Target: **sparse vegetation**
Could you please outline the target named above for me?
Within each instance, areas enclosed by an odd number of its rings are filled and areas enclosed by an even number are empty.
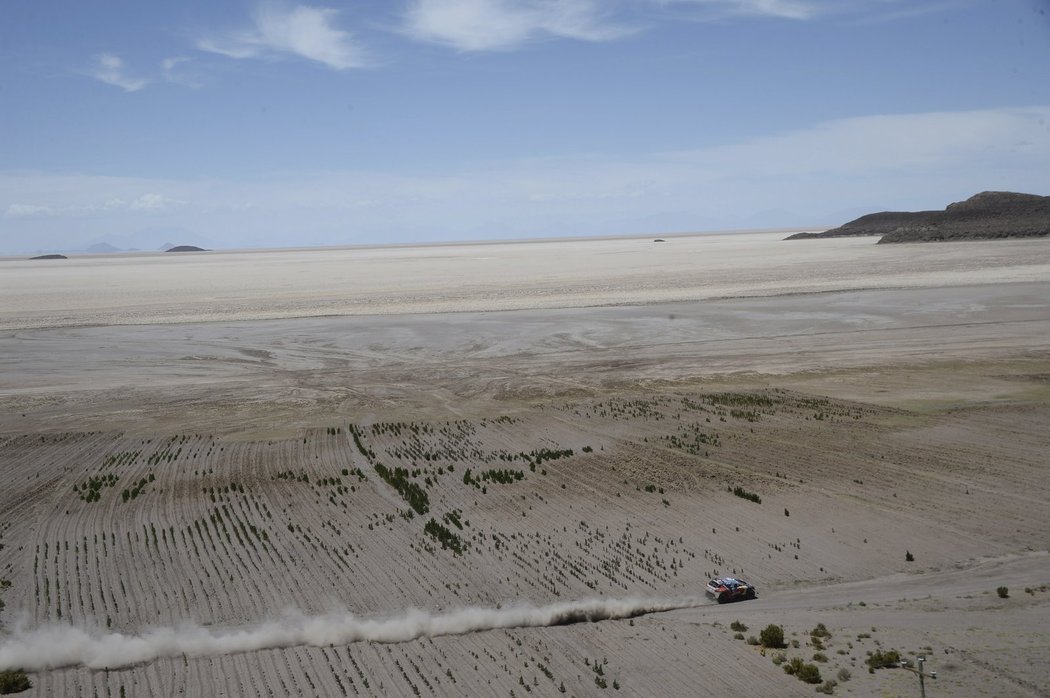
[[[431,518],[425,525],[424,529],[426,533],[440,543],[443,549],[451,549],[455,555],[461,555],[465,549],[465,545],[462,539],[458,535],[442,524]]]
[[[381,478],[397,490],[414,511],[420,515],[425,514],[429,511],[429,498],[425,490],[410,479],[410,473],[406,468],[395,467],[392,471],[381,463],[375,463],[374,468]]]
[[[732,489],[732,493],[736,496],[756,503],[761,504],[762,500],[758,494],[745,490],[742,486],[737,486]]]

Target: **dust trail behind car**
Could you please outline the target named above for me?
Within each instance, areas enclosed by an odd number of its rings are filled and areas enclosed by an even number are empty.
[[[149,662],[162,657],[202,657],[295,646],[326,646],[364,641],[386,643],[406,642],[420,638],[464,634],[496,629],[560,626],[575,623],[632,618],[646,614],[699,606],[710,602],[696,597],[673,598],[599,598],[539,606],[517,603],[494,608],[471,607],[435,613],[414,609],[383,618],[362,618],[346,611],[313,616],[287,610],[281,617],[257,624],[220,629],[191,624],[146,629],[136,635],[79,628],[68,624],[51,624],[34,628],[17,628],[12,635],[0,641],[0,670],[20,669],[30,671],[80,665],[95,669],[114,669]]]

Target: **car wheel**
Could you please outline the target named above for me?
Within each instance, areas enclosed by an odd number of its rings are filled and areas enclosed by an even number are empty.
[[[728,600],[728,595],[725,593],[721,593],[717,598],[718,604],[722,604],[726,603],[729,599]]]
[[[751,600],[755,599],[756,597],[756,593],[754,589],[753,588],[749,588],[746,593],[746,599]]]

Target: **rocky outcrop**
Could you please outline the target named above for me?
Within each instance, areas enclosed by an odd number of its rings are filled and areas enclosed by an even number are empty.
[[[942,211],[900,212],[885,212],[866,215],[837,228],[820,233],[801,233],[786,239],[802,239],[863,236],[881,236],[879,243],[921,242],[1035,237],[1050,236],[1050,197],[1010,192],[982,192],[964,201],[951,204]]]
[[[169,252],[195,252],[206,251],[206,249],[195,246],[189,245],[180,245],[178,246],[173,246],[164,251]]]

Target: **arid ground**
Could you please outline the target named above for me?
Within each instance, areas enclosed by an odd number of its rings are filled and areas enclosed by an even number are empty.
[[[867,659],[879,651],[926,658],[928,696],[1050,696],[1050,243],[1026,241],[880,246],[863,239],[782,242],[767,234],[399,248],[100,257],[51,262],[0,259],[0,579],[4,579],[0,669],[28,668],[34,695],[474,695],[811,696],[819,685],[839,696],[918,696],[919,678],[900,667],[869,671]],[[470,607],[495,611],[590,599],[682,607],[619,619],[430,636],[411,608],[439,615]],[[389,642],[286,631],[347,612],[364,621],[416,622],[421,638]],[[758,585],[759,599],[721,606],[702,597],[712,575],[737,575]],[[260,639],[255,648],[220,651],[173,639],[237,635]],[[769,623],[783,626],[786,648],[769,650],[751,643]],[[819,668],[821,684],[806,684],[783,670],[796,657]]]

